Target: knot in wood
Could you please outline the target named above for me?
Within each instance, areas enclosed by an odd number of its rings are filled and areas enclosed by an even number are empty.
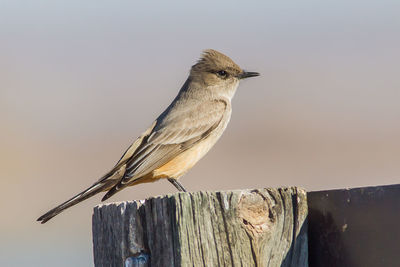
[[[239,201],[238,206],[237,215],[241,220],[242,224],[246,231],[253,234],[253,236],[257,236],[262,235],[268,231],[271,226],[270,224],[274,222],[274,217],[269,208],[269,204],[265,198],[257,191],[242,195]]]

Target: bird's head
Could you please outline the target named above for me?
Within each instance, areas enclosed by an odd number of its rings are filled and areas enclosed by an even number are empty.
[[[204,51],[201,57],[196,64],[192,66],[190,74],[191,79],[195,82],[200,84],[214,91],[228,91],[234,93],[238,85],[240,80],[251,77],[259,76],[259,73],[255,72],[248,72],[243,70],[231,59],[227,56],[215,50],[209,49]]]

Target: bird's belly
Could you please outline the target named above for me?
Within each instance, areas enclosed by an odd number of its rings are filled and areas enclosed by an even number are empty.
[[[177,178],[183,175],[195,165],[211,148],[214,145],[218,138],[214,137],[215,136],[210,136],[210,137],[182,153],[170,161],[159,168],[153,171],[154,178],[164,178],[162,177],[171,178]]]

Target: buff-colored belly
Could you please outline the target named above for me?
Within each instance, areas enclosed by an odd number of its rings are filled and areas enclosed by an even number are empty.
[[[170,161],[159,168],[153,171],[153,178],[178,178],[184,174],[194,166],[211,148],[215,143],[217,138],[213,137],[209,137],[209,138],[199,143],[190,149],[180,154],[176,157]]]

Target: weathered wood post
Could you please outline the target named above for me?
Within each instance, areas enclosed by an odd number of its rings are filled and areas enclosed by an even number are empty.
[[[121,202],[97,206],[94,210],[93,219],[94,266],[244,266],[290,266],[297,267],[308,266],[307,233],[306,219],[307,215],[306,191],[293,187],[290,188],[228,191],[224,192],[208,192],[178,193],[161,197],[150,198],[144,201]]]

